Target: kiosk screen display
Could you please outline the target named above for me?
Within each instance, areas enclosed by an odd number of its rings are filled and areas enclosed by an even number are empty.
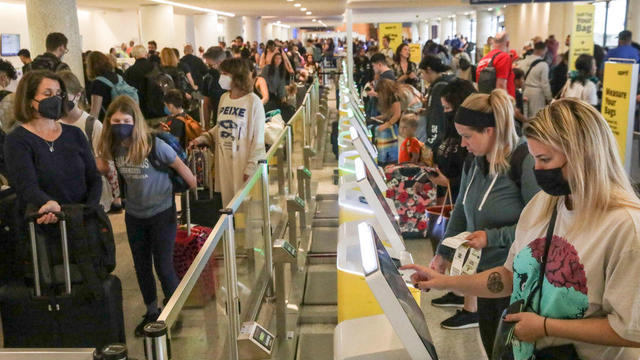
[[[374,229],[371,229],[374,237],[377,255],[381,273],[399,302],[402,308],[406,314],[416,332],[419,336],[426,349],[434,360],[438,359],[434,345],[428,329],[424,315],[409,290],[405,282]]]
[[[365,165],[366,176],[368,181],[372,188],[375,195],[376,195],[377,199],[383,208],[386,216],[389,220],[397,234],[402,238],[402,232],[399,227],[398,222],[394,216],[392,210],[389,206],[386,199],[382,193],[379,187],[375,181],[369,169]]]

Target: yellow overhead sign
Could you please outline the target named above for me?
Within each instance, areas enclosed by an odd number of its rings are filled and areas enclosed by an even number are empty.
[[[410,50],[410,61],[415,62],[413,63],[419,64],[421,60],[421,45],[419,44],[415,44],[411,43],[413,44],[409,44]]]
[[[390,43],[389,47],[395,52],[396,48],[402,43],[402,36],[403,32],[402,23],[379,23],[379,48],[382,49],[382,41],[385,35],[390,37]]]

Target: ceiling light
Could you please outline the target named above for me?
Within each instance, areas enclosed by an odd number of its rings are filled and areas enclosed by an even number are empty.
[[[493,11],[493,8],[488,8],[488,11]]]
[[[205,8],[189,5],[184,4],[171,1],[163,0],[149,0],[156,3],[158,3],[168,5],[172,5],[172,6],[184,8],[192,10],[206,12],[210,13],[214,13],[225,16],[231,17],[235,17],[235,14],[227,12],[219,11],[207,8]]]
[[[277,24],[280,24],[282,22],[279,20],[278,19]]]
[[[307,11],[306,14],[307,15],[312,15],[312,12],[311,11]]]
[[[301,4],[300,3],[296,3],[295,2],[294,7],[301,7]]]
[[[314,17],[314,19],[312,19],[312,22],[316,22],[317,21]]]
[[[293,2],[293,0],[285,0],[288,2]]]
[[[302,12],[307,11],[307,8],[303,7],[299,9],[301,10],[299,11],[304,11]]]

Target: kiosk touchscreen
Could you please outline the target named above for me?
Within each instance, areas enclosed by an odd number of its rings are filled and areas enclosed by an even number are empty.
[[[368,224],[363,222],[358,225],[362,264],[366,281],[375,297],[405,348],[413,360],[438,360],[437,354],[422,311],[411,294],[406,284],[374,229]]]
[[[398,251],[398,256],[402,264],[411,263],[410,259],[403,259],[404,256],[410,256],[406,249],[397,220],[395,217],[395,213],[388,204],[387,200],[383,195],[380,189],[372,178],[371,172],[365,167],[360,159],[356,159],[356,174],[357,182],[369,206],[373,211],[383,233],[390,243],[394,251]]]
[[[382,192],[386,192],[387,188],[384,174],[378,165],[375,159],[377,156],[377,151],[368,139],[358,127],[352,126],[350,129],[350,135],[355,148],[368,170],[372,175],[373,181],[375,182]]]

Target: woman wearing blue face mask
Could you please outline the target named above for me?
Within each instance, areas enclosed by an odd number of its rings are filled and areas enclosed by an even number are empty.
[[[230,90],[223,94],[219,104],[217,125],[191,142],[189,146],[206,146],[214,148],[215,158],[215,191],[221,193],[223,205],[228,204],[236,192],[240,190],[247,179],[256,170],[258,161],[265,158],[264,130],[265,118],[265,112],[261,100],[252,90],[253,84],[248,62],[242,59],[226,59],[220,65],[221,76],[219,81],[221,88]]]
[[[12,186],[16,189],[19,199],[19,210],[22,215],[28,206],[36,206],[43,215],[36,221],[41,224],[55,223],[57,219],[51,212],[60,211],[63,204],[77,204],[98,205],[102,189],[102,181],[87,139],[79,128],[56,122],[68,114],[65,84],[58,75],[48,71],[31,71],[24,75],[19,84],[15,94],[14,116],[21,125],[7,135],[4,148],[8,175]]]
[[[150,152],[155,150],[155,155],[159,161],[172,168],[194,189],[196,185],[196,179],[188,168],[176,154],[173,148],[160,139],[152,135],[136,102],[127,96],[120,96],[113,100],[107,111],[98,149],[98,166],[103,173],[108,172],[108,161],[113,160],[119,173],[123,178],[126,198],[125,223],[139,286],[147,309],[142,321],[135,329],[135,336],[142,336],[144,326],[148,323],[156,320],[160,312],[157,301],[156,282],[153,273],[154,265],[160,281],[166,301],[170,298],[179,282],[173,267],[173,249],[176,233],[176,211],[174,203],[172,182],[167,172],[156,169],[148,159]]]
[[[534,196],[521,213],[515,233],[515,238],[504,264],[474,275],[460,276],[446,276],[424,267],[413,265],[406,267],[418,270],[411,278],[422,289],[449,289],[485,298],[498,298],[510,295],[510,302],[520,310],[506,316],[504,321],[513,325],[514,335],[510,342],[514,359],[580,359],[585,360],[608,359],[639,359],[640,352],[640,324],[638,312],[640,301],[640,283],[637,278],[640,268],[640,202],[631,185],[618,154],[618,147],[612,131],[600,113],[585,101],[564,98],[544,108],[526,124],[523,133],[527,140],[529,151],[535,160],[534,171],[536,180],[543,191]]]

